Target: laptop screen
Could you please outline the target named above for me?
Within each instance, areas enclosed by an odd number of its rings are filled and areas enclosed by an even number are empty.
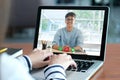
[[[46,7],[42,6],[44,7],[39,7],[38,12],[38,14],[37,19],[38,17],[37,24],[36,33],[35,38],[34,47],[36,47],[40,49],[47,48],[52,48],[52,49],[54,51],[59,53],[60,52],[65,52],[68,54],[72,54],[79,55],[83,54],[90,56],[102,56],[102,55],[104,52],[106,37],[107,19],[108,11],[106,14],[106,7]],[[71,22],[73,28],[71,29],[75,31],[69,31],[68,32],[66,27],[70,25],[71,24],[67,23],[67,17],[65,16],[69,13],[73,13],[76,15],[74,19],[74,23],[73,24],[71,19],[71,21],[69,20],[68,22]],[[66,46],[64,45],[70,45],[71,50],[72,48],[74,51],[75,52],[69,51],[64,51],[62,46]],[[51,47],[53,47],[54,44],[58,44],[57,45],[62,47],[62,50],[61,48],[57,50],[58,49],[54,49]],[[75,46],[79,46],[81,47],[83,51],[75,50],[74,49]],[[61,30],[65,30],[67,31],[59,31]],[[60,42],[61,41],[63,42]],[[58,43],[59,42],[61,43]],[[43,45],[44,44],[46,45]]]

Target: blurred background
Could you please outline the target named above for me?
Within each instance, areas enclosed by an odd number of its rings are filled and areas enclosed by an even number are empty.
[[[37,12],[38,6],[64,6],[62,5],[67,6],[109,6],[110,8],[109,23],[107,39],[107,43],[120,43],[120,19],[119,21],[120,17],[120,0],[11,0],[11,2],[9,1],[11,5],[10,8],[9,19],[8,24],[8,28],[5,40],[6,43],[13,43],[17,42],[21,43],[26,42],[33,42],[34,38],[34,34],[36,23],[37,16]]]

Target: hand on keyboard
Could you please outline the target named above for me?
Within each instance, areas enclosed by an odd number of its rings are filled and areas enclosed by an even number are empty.
[[[76,67],[72,65],[71,65],[66,69],[72,71],[77,71],[77,67]]]
[[[77,65],[77,67],[71,66],[68,67],[67,70],[72,71],[80,71],[84,70],[85,71],[89,69],[89,67],[93,65],[94,63],[95,62],[91,62],[81,61],[75,61]]]

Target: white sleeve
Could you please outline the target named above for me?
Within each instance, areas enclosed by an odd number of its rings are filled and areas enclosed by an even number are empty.
[[[20,56],[16,58],[25,66],[29,73],[30,70],[32,70],[32,63],[30,59],[27,55],[23,55],[25,56]]]
[[[55,64],[50,66],[49,66],[46,68],[44,70],[45,79],[48,80],[66,80],[66,76],[64,68],[60,65],[59,64]]]
[[[11,57],[4,53],[0,55],[1,61],[1,80],[34,80],[34,79],[26,69],[26,68],[18,59]]]

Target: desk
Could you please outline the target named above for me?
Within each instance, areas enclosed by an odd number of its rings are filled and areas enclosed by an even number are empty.
[[[106,53],[107,51],[106,56],[105,62],[103,66],[104,67],[100,67],[102,68],[89,80],[120,80],[120,44],[107,44],[107,46]],[[28,54],[32,49],[32,43],[7,43],[9,44],[5,43],[7,44],[3,44],[3,46],[17,48],[23,48],[23,50],[24,54]]]

